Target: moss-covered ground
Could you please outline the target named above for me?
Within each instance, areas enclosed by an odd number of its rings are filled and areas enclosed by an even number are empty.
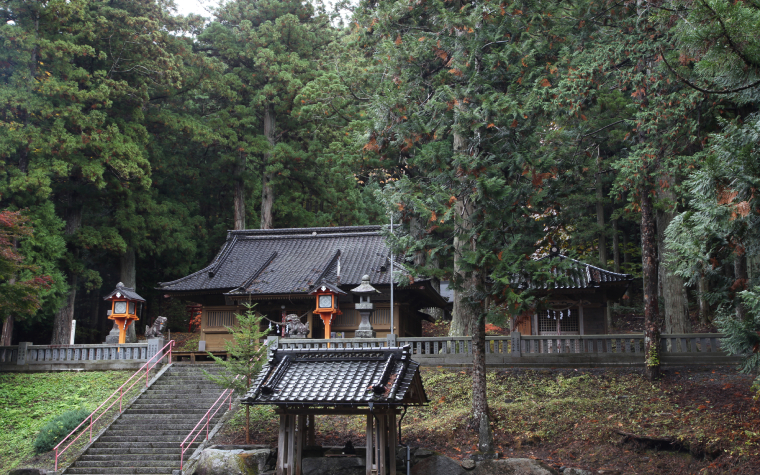
[[[0,373],[0,473],[5,473],[16,467],[38,467],[52,470],[54,458],[52,451],[46,454],[36,455],[33,448],[33,443],[40,428],[52,418],[69,410],[84,406],[89,410],[93,410],[132,375],[133,371],[108,371],[104,372],[69,372],[18,374],[14,373]],[[134,390],[124,396],[125,403],[144,386],[137,384]],[[75,444],[65,455],[64,460],[74,453],[77,446],[82,444]],[[114,413],[113,409],[103,420],[110,421]],[[81,440],[86,441],[87,437],[83,436]],[[93,434],[97,433],[97,425]]]
[[[596,470],[610,470],[625,473],[737,473],[760,474],[760,405],[752,399],[750,389],[751,377],[739,374],[732,368],[668,369],[662,380],[654,383],[647,382],[638,370],[596,369],[560,370],[493,370],[488,373],[489,398],[496,449],[508,457],[535,457],[557,466],[574,466]],[[410,408],[403,421],[402,441],[432,449],[457,459],[463,459],[476,450],[476,435],[467,429],[471,390],[471,378],[467,371],[425,367],[421,373],[430,402],[427,407]],[[343,445],[349,438],[356,445],[364,445],[363,418],[353,416],[321,416],[317,418],[318,443],[325,445]],[[269,408],[252,409],[252,442],[276,445],[277,417]],[[220,444],[244,441],[242,409],[235,416],[219,439]],[[655,444],[647,439],[672,439],[674,444]],[[620,433],[635,434],[639,439],[628,438]]]

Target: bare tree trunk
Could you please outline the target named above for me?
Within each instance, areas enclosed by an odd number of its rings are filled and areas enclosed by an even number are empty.
[[[120,256],[120,280],[125,286],[136,290],[136,257],[134,248],[128,247],[125,253]],[[139,321],[135,321],[127,327],[126,338],[126,343],[137,343],[136,328]]]
[[[618,219],[612,219],[613,235],[613,250],[614,272],[619,273],[621,272],[621,261],[620,248],[619,223]]]
[[[243,175],[244,167],[239,162],[236,168],[236,177],[234,183],[233,197],[234,203],[234,230],[245,230],[245,188]]]
[[[676,275],[665,265],[673,251],[668,246],[664,235],[665,230],[674,218],[676,213],[658,211],[656,220],[658,237],[659,269],[658,273],[664,312],[664,334],[689,333],[691,329],[688,312],[688,303],[684,298],[684,281],[681,277]],[[661,197],[672,199],[672,194],[669,189],[661,193]]]
[[[741,255],[736,255],[734,261],[734,270],[735,282],[733,286],[735,290],[736,294],[735,300],[736,304],[736,315],[739,320],[746,320],[748,316],[746,308],[738,294],[740,292],[746,290],[747,286],[748,278],[747,262],[746,253],[742,253]]]
[[[0,338],[0,346],[8,346],[12,345],[12,337],[14,325],[14,315],[8,315],[3,323],[2,330],[2,335]]]
[[[602,176],[602,161],[600,156],[598,153],[597,160],[596,189],[596,202],[597,224],[599,228],[599,234],[598,238],[599,246],[599,255],[600,267],[607,269],[607,252],[605,226],[604,213],[604,200]]]
[[[70,344],[72,322],[74,314],[78,280],[77,274],[70,273],[68,277],[69,290],[67,298],[64,304],[56,313],[54,319],[53,333],[51,341],[51,345],[65,345]]]
[[[71,326],[74,314],[78,280],[77,275],[72,271],[67,271],[68,277],[69,290],[67,298],[63,306],[55,313],[51,344],[57,345],[70,344],[71,330]],[[66,235],[70,236],[76,233],[81,226],[83,209],[82,204],[75,201],[71,196],[67,196],[68,201],[66,212],[66,223],[64,231]]]
[[[657,295],[658,283],[658,267],[656,241],[655,219],[653,215],[653,206],[651,196],[648,189],[642,189],[641,198],[641,220],[643,277],[644,281],[644,308],[645,318],[644,327],[646,376],[651,380],[658,379],[660,372],[660,320]]]
[[[465,195],[456,200],[455,209],[457,224],[455,229],[454,246],[454,269],[455,279],[462,284],[462,290],[454,290],[453,297],[453,314],[449,332],[449,336],[462,336],[471,334],[477,317],[468,299],[476,289],[474,273],[463,270],[463,255],[466,251],[475,249],[475,241],[468,235],[473,226],[471,220],[474,211],[471,200]],[[464,138],[461,133],[455,132],[453,138],[453,147],[455,154],[463,151],[466,147]]]
[[[708,280],[704,274],[700,276],[698,283],[698,291],[699,309],[700,321],[704,324],[709,323],[710,319],[710,307],[706,297],[706,295],[709,290],[709,284]]]
[[[124,254],[120,255],[120,281],[126,286],[136,290],[136,257],[134,248],[129,247]]]
[[[265,170],[262,174],[262,190],[261,213],[261,218],[260,229],[273,229],[273,209],[275,197],[273,181],[274,177],[273,173],[265,171],[272,157],[272,153],[265,154],[264,166]],[[276,124],[274,111],[270,103],[266,107],[264,117],[264,134],[270,145],[273,149],[276,144],[275,133]]]
[[[472,424],[478,432],[478,450],[484,453],[489,453],[493,451],[493,440],[488,411],[486,372],[485,335],[485,308],[482,308],[477,317],[472,334],[473,368]]]

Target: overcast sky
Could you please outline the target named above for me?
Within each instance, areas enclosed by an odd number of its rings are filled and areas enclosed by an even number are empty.
[[[198,14],[205,17],[210,17],[209,12],[205,9],[211,6],[215,6],[219,3],[218,0],[174,0],[179,14],[185,15],[192,13]]]

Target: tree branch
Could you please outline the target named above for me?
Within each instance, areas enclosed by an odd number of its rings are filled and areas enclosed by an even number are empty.
[[[663,60],[670,71],[675,75],[677,79],[693,89],[697,90],[706,94],[729,94],[739,92],[760,85],[760,80],[750,84],[742,87],[729,90],[715,91],[704,89],[696,85],[679,75],[674,69],[668,62],[665,57],[661,48],[660,50],[660,54]]]

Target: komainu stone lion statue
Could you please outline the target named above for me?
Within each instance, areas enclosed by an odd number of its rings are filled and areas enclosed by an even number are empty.
[[[145,335],[146,339],[149,338],[163,338],[162,332],[165,327],[168,318],[161,316],[157,317],[152,326],[148,327],[146,324]]]
[[[294,314],[290,314],[286,316],[285,322],[287,326],[287,336],[291,338],[304,338],[308,335],[309,331],[308,326],[302,323],[298,315]]]

